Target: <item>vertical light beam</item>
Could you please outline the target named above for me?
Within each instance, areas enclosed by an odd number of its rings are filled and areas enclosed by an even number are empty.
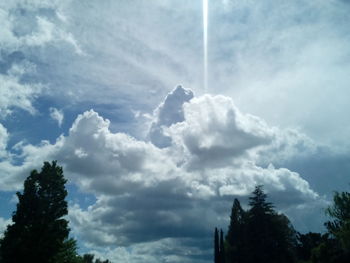
[[[204,87],[204,91],[207,92],[208,84],[208,0],[203,0],[203,53],[204,51],[203,58],[203,75]]]

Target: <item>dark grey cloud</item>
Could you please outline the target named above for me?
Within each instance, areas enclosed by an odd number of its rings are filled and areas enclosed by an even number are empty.
[[[333,151],[328,148],[321,148],[312,155],[299,157],[297,156],[279,164],[303,174],[304,177],[316,191],[323,193],[330,198],[333,194],[334,191],[348,191],[350,184],[350,160],[349,153],[341,151],[337,152]]]

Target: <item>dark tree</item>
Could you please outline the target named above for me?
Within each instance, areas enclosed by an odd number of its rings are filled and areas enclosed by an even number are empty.
[[[320,233],[316,233],[310,232],[306,234],[297,233],[297,256],[299,260],[301,260],[306,261],[311,259],[312,251],[320,245],[324,239]]]
[[[83,257],[83,263],[94,263],[94,255],[92,254],[84,254]]]
[[[346,263],[350,262],[350,192],[335,192],[333,199],[333,204],[328,208],[326,212],[333,220],[324,223],[328,230],[328,232],[323,241],[312,253],[312,261],[315,263]]]
[[[331,234],[339,240],[345,252],[350,252],[350,192],[344,192],[340,193],[336,192],[333,198],[333,205],[328,208],[327,211],[328,215],[332,217],[333,221],[326,222],[326,226],[330,234]]]
[[[249,204],[251,208],[250,210],[250,214],[255,215],[260,215],[265,216],[273,214],[274,212],[272,203],[266,201],[267,196],[263,191],[263,185],[258,185],[260,186],[256,186],[254,192],[253,190],[252,195],[253,196],[249,197]]]
[[[72,238],[65,240],[62,248],[56,255],[52,261],[52,262],[57,263],[83,263],[82,261],[82,257],[77,254],[77,241]]]
[[[251,257],[249,262],[274,262],[278,263],[287,262],[294,262],[294,249],[296,242],[296,233],[287,217],[282,214],[279,214],[274,211],[272,204],[266,201],[267,196],[263,191],[262,186],[257,186],[249,199],[250,200],[249,205],[251,206],[247,216],[247,228],[249,231],[247,233],[249,240],[249,245],[251,252]]]
[[[230,223],[226,237],[227,250],[226,251],[226,258],[228,259],[228,263],[233,262],[243,262],[242,259],[246,257],[247,246],[246,241],[246,213],[243,209],[238,199],[234,199],[234,202],[232,207],[230,219]]]
[[[230,219],[230,223],[227,234],[226,239],[232,246],[237,239],[235,238],[242,235],[242,229],[245,223],[245,219],[246,213],[241,206],[241,205],[238,199],[234,199],[234,202],[232,207]]]
[[[221,228],[220,233],[220,263],[224,263],[226,262],[225,259],[226,255],[225,254],[225,245],[224,243],[223,232]]]
[[[105,261],[98,259],[97,260],[96,258],[95,263],[112,263],[108,260],[103,260]]]
[[[100,259],[96,258],[94,262],[94,259],[95,255],[93,254],[84,254],[82,258],[81,259],[81,263],[112,263],[108,260],[104,260],[104,261]]]
[[[294,255],[294,251],[296,239],[296,234],[287,217],[274,211],[273,205],[266,200],[267,196],[264,192],[262,186],[257,186],[249,199],[250,210],[244,211],[237,199],[234,200],[231,215],[231,219],[226,240],[227,247],[226,254],[227,263],[255,263],[259,262],[280,263],[290,263],[295,261]]]
[[[220,263],[220,258],[219,241],[219,237],[218,230],[219,229],[215,228],[214,237],[214,262],[216,263]]]
[[[40,172],[33,170],[30,175],[25,181],[23,193],[17,192],[18,200],[17,208],[12,217],[13,224],[8,226],[1,243],[0,252],[3,263],[28,262],[53,263],[57,255],[62,252],[69,234],[68,221],[62,217],[68,214],[66,198],[67,194],[65,187],[66,179],[64,178],[62,168],[54,161],[51,163],[45,162]]]
[[[326,233],[326,234],[322,235],[322,241],[320,245],[312,250],[311,253],[311,262],[314,263],[348,263],[349,261],[349,257],[348,257],[344,254],[340,244],[338,240]]]

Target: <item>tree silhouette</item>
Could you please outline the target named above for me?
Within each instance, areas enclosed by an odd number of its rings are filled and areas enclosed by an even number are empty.
[[[96,258],[94,262],[94,259],[95,255],[93,254],[84,254],[82,258],[81,256],[81,263],[112,263],[108,260],[104,260],[104,261],[100,259]]]
[[[67,194],[65,187],[66,180],[63,175],[63,171],[61,167],[57,165],[55,160],[51,163],[45,162],[40,172],[33,170],[30,175],[25,181],[23,193],[17,192],[18,201],[17,208],[12,217],[13,224],[8,226],[4,234],[3,240],[1,241],[0,252],[2,259],[2,263],[25,262],[32,262],[49,263],[54,262],[58,254],[62,252],[69,234],[68,221],[62,217],[68,214],[66,198]]]
[[[294,260],[293,256],[294,252],[293,250],[296,242],[296,233],[287,217],[274,211],[272,204],[266,201],[267,196],[263,191],[263,187],[259,184],[252,193],[249,204],[251,207],[248,212],[247,221],[247,229],[249,229],[248,236],[251,250],[255,252],[251,253],[251,262],[293,262]]]
[[[94,263],[94,255],[92,254],[84,254],[82,258],[84,263]]]
[[[329,221],[325,223],[326,226],[329,232],[340,241],[343,248],[345,252],[350,253],[350,193],[346,192],[339,193],[335,192],[333,199],[333,205],[328,208],[327,211],[328,215],[332,217],[334,221]]]
[[[317,248],[312,251],[312,262],[317,263],[346,263],[350,262],[350,192],[335,192],[333,199],[333,204],[326,210],[327,214],[334,220],[324,223],[328,230],[328,233],[323,237],[323,241]]]
[[[222,229],[220,229],[220,232],[217,230],[219,229],[215,228],[214,235],[214,262],[217,263],[226,263],[225,244],[223,236],[224,236]],[[219,232],[220,233],[220,235],[219,237]]]
[[[65,240],[63,245],[60,251],[57,253],[52,261],[52,262],[57,263],[83,263],[82,261],[82,257],[77,254],[77,243],[75,239],[71,238],[66,240]]]
[[[254,263],[258,262],[281,263],[289,263],[295,261],[294,254],[294,250],[296,243],[296,234],[287,217],[274,211],[272,203],[267,202],[267,196],[264,192],[262,186],[257,186],[249,199],[250,210],[246,211],[241,207],[240,203],[236,198],[234,201],[231,214],[231,219],[228,232],[226,239],[227,246],[226,257],[228,263]]]
[[[223,232],[221,228],[220,233],[220,263],[224,263],[226,262],[225,259],[226,255],[225,254],[225,245],[224,243]]]
[[[230,224],[228,228],[228,232],[226,236],[226,242],[227,246],[226,253],[226,257],[229,261],[227,262],[242,262],[242,258],[246,257],[247,244],[246,243],[246,219],[247,213],[243,209],[238,199],[234,199],[234,200],[231,212],[230,220]]]
[[[252,215],[260,215],[265,216],[273,214],[274,212],[272,203],[266,201],[267,195],[264,193],[262,185],[258,185],[252,193],[252,195],[249,199],[249,205],[251,206],[250,213]]]
[[[297,253],[298,259],[306,261],[307,260],[311,259],[311,256],[312,250],[319,246],[322,243],[323,239],[322,235],[319,233],[317,233],[310,232],[305,234],[298,233],[297,236],[297,242],[298,240],[297,248]]]
[[[216,263],[220,263],[220,258],[219,241],[219,237],[218,230],[219,229],[215,228],[214,237],[214,262]]]

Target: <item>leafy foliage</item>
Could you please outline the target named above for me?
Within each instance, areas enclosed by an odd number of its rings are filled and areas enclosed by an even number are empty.
[[[310,260],[312,254],[312,250],[318,247],[323,241],[327,239],[327,237],[323,236],[319,233],[316,233],[310,232],[306,234],[297,233],[297,253],[298,259],[305,261]]]
[[[333,204],[325,211],[333,220],[325,223],[328,233],[321,244],[313,250],[312,257],[312,263],[346,263],[350,262],[350,192],[335,192],[333,199]]]
[[[335,192],[333,199],[333,205],[328,208],[327,212],[333,219],[333,221],[326,222],[326,226],[329,232],[340,241],[343,249],[348,253],[350,252],[350,193],[346,192],[339,193]]]
[[[53,260],[54,263],[83,263],[82,260],[82,259],[77,253],[77,241],[71,238],[66,240],[65,240],[61,249],[56,255]]]

